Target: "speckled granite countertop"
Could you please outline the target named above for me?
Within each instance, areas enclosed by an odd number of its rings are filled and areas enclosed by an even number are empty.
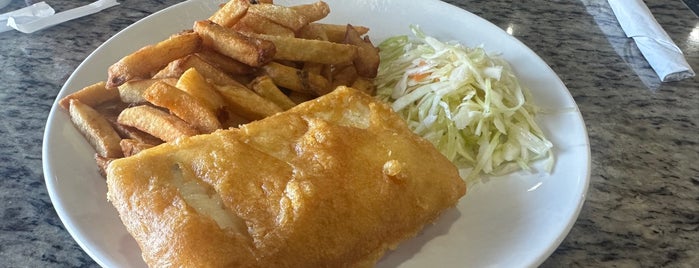
[[[588,128],[592,155],[592,176],[586,202],[575,225],[560,246],[542,267],[699,267],[699,154],[699,83],[696,78],[672,83],[661,83],[630,40],[625,37],[605,0],[551,1],[447,0],[449,2],[472,12],[511,32],[544,59],[566,84],[582,112]],[[180,2],[175,0],[144,1],[122,0],[120,5],[91,16],[72,21],[29,35],[16,32],[0,33],[0,155],[0,267],[97,267],[66,231],[53,208],[44,184],[41,154],[42,137],[46,119],[54,99],[62,85],[82,60],[107,39],[130,24],[154,12]],[[659,22],[682,50],[695,70],[699,70],[699,20],[682,1],[646,0],[647,4]],[[46,0],[59,12],[91,1]],[[21,7],[25,2],[13,1],[2,13]]]

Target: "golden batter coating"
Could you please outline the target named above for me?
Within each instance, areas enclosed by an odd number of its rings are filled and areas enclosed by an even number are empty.
[[[113,161],[108,168],[108,198],[118,210],[122,220],[141,247],[145,261],[152,267],[371,267],[390,249],[415,235],[427,224],[432,222],[446,209],[454,206],[465,193],[466,187],[455,167],[428,142],[413,134],[401,118],[386,105],[356,90],[340,87],[331,93],[282,113],[240,127],[182,139],[143,151],[133,156]]]

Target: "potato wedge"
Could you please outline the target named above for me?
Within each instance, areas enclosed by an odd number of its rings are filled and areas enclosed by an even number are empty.
[[[221,124],[217,119],[214,111],[209,109],[194,97],[175,87],[163,82],[156,82],[144,92],[144,98],[154,105],[168,109],[173,114],[186,122],[195,128],[200,133],[210,133],[221,128]]]
[[[117,158],[123,156],[119,145],[120,137],[110,124],[101,114],[91,107],[82,103],[76,99],[70,99],[69,104],[69,112],[71,120],[76,127],[80,132],[92,146],[99,156],[110,158]]]
[[[176,84],[176,87],[189,94],[210,110],[215,113],[225,106],[225,102],[213,85],[207,82],[206,78],[199,73],[196,68],[190,68],[182,74]]]
[[[261,66],[271,61],[276,51],[274,44],[268,41],[246,36],[239,33],[232,29],[227,28],[210,21],[197,21],[194,25],[194,31],[200,35],[203,40],[205,45],[212,48],[218,52],[248,65],[255,67]]]
[[[265,73],[270,76],[276,85],[290,90],[310,94],[322,95],[325,94],[331,90],[330,82],[322,76],[306,72],[302,70],[274,62],[273,62],[262,67]]]
[[[250,4],[249,0],[230,0],[224,5],[212,14],[209,19],[211,21],[225,27],[231,27],[234,25],[245,15]]]
[[[177,117],[152,106],[145,105],[141,105],[124,109],[120,114],[117,120],[118,123],[136,128],[167,142],[171,142],[183,137],[193,136],[199,134],[196,130],[184,121]]]
[[[216,87],[233,112],[234,113],[241,116],[249,120],[258,120],[283,111],[284,110],[271,101],[264,98],[256,94],[256,93],[245,87],[229,86],[218,86]]]
[[[185,56],[196,52],[200,50],[202,44],[202,40],[197,33],[191,32],[185,32],[174,35],[167,39],[156,44],[144,47],[131,54],[126,56],[108,68],[108,79],[106,85],[107,88],[113,88],[133,79],[149,79],[155,73],[172,61]]]
[[[89,106],[94,107],[101,104],[106,102],[118,100],[119,96],[118,92],[114,90],[107,89],[105,81],[103,81],[93,84],[71,94],[61,99],[59,102],[60,107],[67,111],[69,110],[70,102],[71,99],[77,99],[82,103]]]
[[[259,95],[271,101],[276,104],[285,111],[297,105],[277,87],[269,76],[264,75],[256,78],[251,82],[249,87],[255,92]]]
[[[357,56],[358,50],[357,46],[350,44],[343,44],[320,40],[307,39],[258,34],[254,34],[253,37],[269,41],[275,44],[276,52],[273,58],[276,60],[284,60],[295,61],[312,62],[324,64],[338,64],[352,62]]]

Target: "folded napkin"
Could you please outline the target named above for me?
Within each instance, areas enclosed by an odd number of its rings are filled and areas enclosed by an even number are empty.
[[[10,29],[14,29],[24,33],[30,33],[53,26],[60,23],[95,13],[118,4],[117,0],[98,0],[90,4],[57,13],[47,4],[43,2],[37,3],[22,9],[0,15],[0,23],[5,24],[0,26],[0,33]]]
[[[696,76],[695,73],[687,62],[681,50],[671,39],[668,35],[657,22],[646,5],[640,0],[608,0],[609,3],[627,37],[633,38],[637,46],[650,65],[663,82],[676,81]]]
[[[16,10],[2,14],[0,14],[0,33],[14,29],[6,24],[9,18],[13,18],[17,22],[22,23],[31,21],[35,20],[39,18],[47,17],[56,13],[53,8],[44,2],[39,2],[21,9]]]

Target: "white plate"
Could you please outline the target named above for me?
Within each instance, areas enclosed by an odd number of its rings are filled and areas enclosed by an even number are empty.
[[[536,266],[545,260],[561,242],[575,221],[582,205],[589,181],[590,155],[585,126],[575,103],[567,89],[554,72],[530,49],[494,25],[464,10],[435,0],[415,1],[389,0],[363,0],[353,1],[327,0],[332,10],[327,22],[370,26],[370,35],[376,43],[391,35],[409,34],[409,24],[419,24],[426,33],[444,40],[457,40],[469,46],[484,45],[487,51],[498,52],[511,63],[524,84],[532,90],[537,105],[557,112],[539,117],[540,124],[554,144],[557,163],[552,174],[522,172],[493,180],[472,188],[455,209],[448,211],[435,225],[427,227],[421,235],[402,244],[379,263],[378,267],[511,267]],[[54,103],[47,123],[43,147],[43,165],[47,187],[55,208],[67,229],[84,250],[103,267],[144,267],[139,248],[123,227],[114,208],[105,200],[106,186],[96,169],[93,159],[94,152],[72,125],[67,115]],[[58,99],[83,87],[105,79],[107,67],[123,56],[147,44],[153,43],[183,29],[192,27],[193,21],[207,18],[221,1],[193,0],[181,3],[150,16],[127,28],[103,44],[82,63],[68,80],[58,95]],[[293,1],[276,0],[277,4],[288,5],[311,2],[311,0]]]

